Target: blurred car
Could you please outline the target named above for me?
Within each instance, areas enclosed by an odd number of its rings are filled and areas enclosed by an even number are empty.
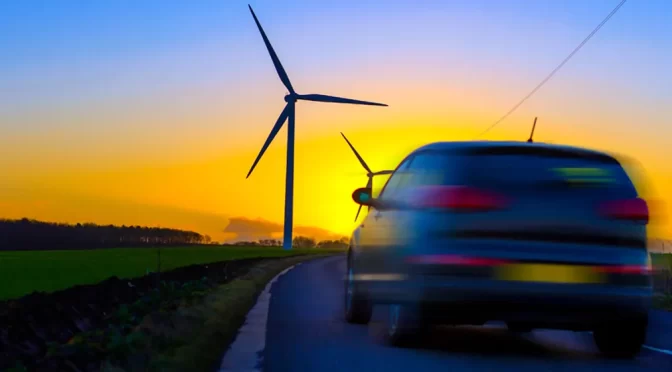
[[[353,192],[355,202],[373,208],[351,236],[345,284],[345,317],[349,323],[369,323],[374,304],[387,304],[386,337],[391,344],[398,344],[431,324],[480,325],[490,321],[504,321],[512,331],[525,332],[538,328],[592,331],[596,345],[603,354],[615,357],[633,357],[638,353],[645,339],[652,293],[650,256],[647,250],[648,206],[639,196],[631,179],[616,159],[608,154],[580,148],[539,143],[474,141],[433,143],[415,150],[401,162],[376,199],[367,187]]]

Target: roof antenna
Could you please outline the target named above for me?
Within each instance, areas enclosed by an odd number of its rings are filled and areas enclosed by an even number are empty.
[[[530,136],[528,140],[526,141],[529,143],[533,143],[533,136],[536,125],[537,119],[537,117],[535,117],[533,124],[533,128],[532,128]]]

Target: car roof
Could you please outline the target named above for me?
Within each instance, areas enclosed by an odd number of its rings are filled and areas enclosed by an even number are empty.
[[[490,141],[483,140],[479,141],[454,141],[436,142],[425,145],[418,148],[412,152],[414,154],[421,151],[432,150],[440,151],[453,150],[462,150],[488,148],[503,148],[507,147],[526,148],[532,148],[542,150],[554,150],[580,153],[588,155],[604,156],[614,158],[610,155],[596,150],[572,146],[543,143],[531,143],[519,141]]]

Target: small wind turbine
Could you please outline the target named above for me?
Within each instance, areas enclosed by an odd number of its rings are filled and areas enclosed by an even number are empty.
[[[537,119],[537,117],[535,117],[533,124],[533,125],[529,139],[527,141],[528,143],[532,143],[533,141],[533,136],[536,125]]]
[[[341,131],[341,134],[352,150],[362,166],[367,171],[367,175],[368,179],[366,187],[370,189],[372,188],[373,177],[379,175],[389,175],[395,172],[392,170],[385,170],[376,172],[372,172],[368,165],[366,163],[354,147],[343,133]],[[355,220],[356,222],[361,210],[362,206],[360,203],[356,216]],[[367,206],[367,211],[370,211],[370,206]]]
[[[287,250],[292,249],[293,205],[293,190],[294,156],[295,112],[295,104],[297,100],[301,100],[321,102],[342,103],[381,106],[388,106],[384,104],[337,97],[319,94],[298,94],[294,89],[282,65],[253,10],[249,4],[248,6],[264,42],[272,60],[279,78],[289,92],[284,98],[287,103],[281,113],[248,173],[246,179],[250,176],[257,164],[272,141],[282,127],[285,121],[288,121],[287,135],[288,133],[287,148],[286,175],[285,206],[284,225],[283,248]]]

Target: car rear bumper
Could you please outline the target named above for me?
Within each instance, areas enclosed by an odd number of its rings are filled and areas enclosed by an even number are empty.
[[[417,305],[428,315],[448,323],[465,324],[480,324],[492,320],[533,324],[537,327],[571,329],[589,329],[599,323],[611,323],[628,319],[645,319],[651,304],[651,290],[647,287],[622,287],[599,285],[518,282],[506,282],[491,280],[457,280],[425,277],[400,279],[391,277],[386,280],[362,280],[365,287],[373,303],[401,303]]]

